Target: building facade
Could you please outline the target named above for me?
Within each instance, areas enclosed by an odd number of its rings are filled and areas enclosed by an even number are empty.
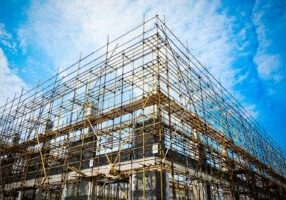
[[[130,199],[134,200],[145,199],[208,199],[284,199],[286,194],[286,159],[284,153],[265,135],[263,131],[227,91],[191,53],[158,16],[154,16],[115,40],[108,40],[105,46],[80,59],[74,64],[35,88],[20,94],[0,108],[0,148],[0,199]]]

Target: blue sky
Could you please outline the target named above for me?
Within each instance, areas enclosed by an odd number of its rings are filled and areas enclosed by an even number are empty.
[[[111,38],[121,34],[141,22],[143,15],[150,17],[156,15],[165,16],[168,25],[183,41],[187,41],[188,45],[193,53],[247,109],[281,147],[286,151],[285,123],[286,103],[286,43],[284,38],[286,34],[286,1],[268,1],[264,0],[256,1],[247,0],[243,1],[188,1],[184,0],[172,1],[151,0],[141,1],[126,0],[118,1],[67,0],[35,1],[2,0],[0,6],[0,104],[4,103],[7,97],[11,98],[15,92],[19,92],[23,88],[27,89],[48,78],[55,73],[57,68],[64,68],[71,64],[78,59],[80,53],[86,54],[102,45],[109,33]]]

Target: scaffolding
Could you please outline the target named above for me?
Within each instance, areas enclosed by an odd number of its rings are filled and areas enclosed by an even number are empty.
[[[106,45],[84,57],[80,57],[76,63],[62,71],[58,71],[56,75],[31,90],[18,94],[4,105],[0,109],[0,199],[151,199],[284,199],[286,194],[286,157],[283,151],[267,136],[262,128],[249,116],[245,110],[191,53],[159,17],[155,16],[114,40],[107,39]]]

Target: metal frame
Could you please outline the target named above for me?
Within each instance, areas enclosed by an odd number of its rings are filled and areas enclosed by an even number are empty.
[[[191,53],[187,47],[180,41],[159,17],[155,16],[113,41],[108,40],[105,46],[84,57],[80,56],[79,61],[42,83],[35,88],[17,95],[0,108],[0,172],[1,198],[24,198],[25,191],[34,191],[33,198],[44,199],[57,199],[63,197],[70,183],[79,196],[82,181],[89,181],[93,183],[91,194],[95,198],[131,199],[133,189],[130,184],[135,176],[142,172],[142,199],[149,199],[150,195],[148,177],[152,171],[158,173],[158,199],[228,199],[250,198],[261,199],[283,198],[286,190],[286,160],[284,152],[266,135],[261,127],[249,116],[245,110]]]

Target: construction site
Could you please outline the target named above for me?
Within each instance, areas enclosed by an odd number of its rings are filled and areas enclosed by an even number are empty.
[[[85,56],[80,56],[79,60],[71,66],[58,72],[48,80],[39,84],[34,88],[16,95],[0,108],[0,200],[46,199],[51,200],[92,199],[165,200],[171,199],[204,200],[227,200],[286,199],[286,156],[282,150],[264,131],[261,127],[209,71],[192,54],[189,50],[166,25],[165,21],[156,16],[143,22],[126,33],[113,40],[107,39],[106,45]]]

